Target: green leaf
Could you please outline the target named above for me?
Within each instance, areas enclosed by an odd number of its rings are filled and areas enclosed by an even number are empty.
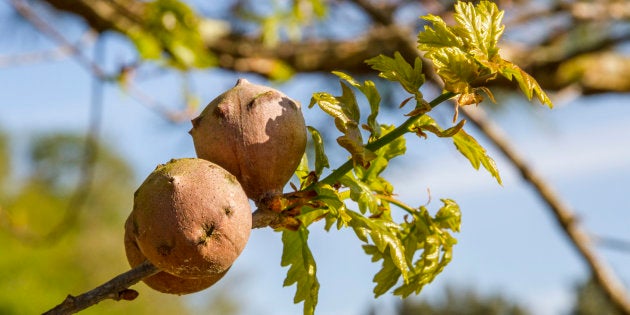
[[[354,87],[358,89],[365,96],[368,101],[371,110],[370,114],[367,119],[367,125],[363,126],[370,131],[372,138],[376,138],[380,137],[380,129],[376,120],[379,110],[381,98],[379,93],[373,81],[367,80],[362,84],[358,83],[355,79],[348,75],[342,72],[336,71],[331,72]]]
[[[496,180],[500,185],[502,183],[499,172],[493,159],[487,155],[486,150],[471,136],[462,129],[452,137],[453,142],[460,153],[466,157],[474,168],[478,170],[481,164]]]
[[[404,298],[413,293],[418,294],[425,285],[433,281],[438,274],[442,272],[445,267],[451,260],[453,247],[456,243],[456,241],[447,230],[455,231],[459,231],[460,227],[460,215],[458,205],[453,201],[449,199],[442,199],[443,205],[434,218],[430,216],[428,211],[424,206],[411,213],[412,219],[402,224],[403,232],[403,243],[406,249],[406,253],[407,259],[413,259],[417,250],[422,250],[420,256],[413,265],[408,281],[402,284],[394,290],[394,294],[402,296]]]
[[[444,81],[446,90],[457,93],[470,93],[472,90],[471,83],[477,79],[481,75],[481,70],[478,63],[466,52],[456,47],[447,47],[436,50],[432,55],[434,65],[438,74]]]
[[[455,232],[459,232],[461,224],[461,214],[459,206],[451,199],[441,199],[444,205],[440,209],[435,216],[435,221],[438,227],[442,229],[448,229]]]
[[[442,241],[440,237],[433,235],[426,237],[424,242],[423,251],[420,258],[414,266],[414,274],[410,278],[408,282],[403,284],[394,290],[394,294],[405,298],[412,294],[418,294],[426,284],[428,284],[434,280],[436,276],[442,272],[445,267],[452,259],[452,246]],[[440,256],[440,251],[443,254]],[[449,235],[447,238],[451,238]]]
[[[404,248],[397,233],[398,226],[393,222],[384,220],[367,218],[356,212],[348,210],[347,214],[352,218],[349,224],[354,230],[358,237],[365,242],[367,242],[367,235],[369,235],[375,247],[382,255],[384,260],[391,260],[391,262],[400,272],[404,280],[408,279],[408,273],[409,267],[406,260]]]
[[[454,19],[458,22],[459,26],[458,30],[467,45],[471,46],[471,52],[477,56],[484,60],[492,60],[495,55],[497,55],[499,50],[497,44],[504,30],[504,26],[502,24],[502,20],[504,12],[499,10],[495,3],[487,1],[481,1],[475,6],[473,3],[460,1],[455,4],[455,10]]]
[[[435,120],[431,117],[426,114],[424,116],[419,118],[410,128],[412,130],[418,135],[426,138],[425,130],[432,133],[439,137],[452,137],[458,133],[463,127],[465,123],[465,120],[460,121],[458,124],[445,130],[439,126]]]
[[[530,101],[535,95],[542,104],[552,108],[553,104],[547,95],[542,89],[536,80],[516,65],[508,61],[503,61],[499,70],[502,75],[506,78],[510,80],[516,80],[518,83],[522,91]]]
[[[343,106],[339,100],[331,94],[324,92],[319,92],[317,93],[313,93],[309,108],[311,108],[316,104],[326,113],[334,118],[335,124],[338,130],[345,132],[347,123],[353,120],[349,117],[348,117],[342,107]],[[358,123],[354,121],[355,125]]]
[[[381,136],[379,124],[376,120],[377,116],[378,116],[381,98],[379,93],[375,86],[374,82],[368,80],[364,82],[363,86],[359,87],[360,91],[365,95],[368,100],[370,107],[370,114],[367,118],[367,128],[371,134],[371,138],[377,138]]]
[[[352,121],[358,123],[360,120],[360,111],[356,99],[354,92],[344,83],[341,80],[340,83],[342,90],[342,95],[337,98],[342,105],[341,108],[346,116]]]
[[[363,167],[367,167],[370,161],[377,157],[372,151],[365,148],[360,131],[357,125],[349,124],[346,130],[345,135],[337,138],[337,143],[351,153],[352,159],[355,165],[359,165]]]
[[[413,67],[405,60],[399,52],[395,52],[394,58],[392,58],[382,55],[366,60],[366,63],[376,70],[380,71],[379,76],[390,81],[399,82],[407,92],[414,95],[419,93],[419,88],[425,83],[425,77],[422,71],[422,62],[420,58],[416,57]]]
[[[463,49],[465,49],[463,39],[458,36],[453,32],[452,28],[443,21],[441,17],[430,14],[421,18],[432,23],[432,27],[425,25],[423,31],[418,33],[418,48],[423,51],[427,52],[426,58],[431,58],[431,55],[438,49],[450,47],[457,47]]]
[[[373,290],[375,297],[376,298],[384,294],[397,284],[402,274],[400,269],[396,265],[392,259],[383,259],[382,268],[377,272],[373,278],[373,282],[377,284],[376,285]],[[382,257],[389,257],[389,248]]]
[[[365,148],[358,121],[360,117],[358,106],[353,92],[345,84],[341,83],[343,92],[342,96],[336,97],[324,92],[314,93],[309,107],[318,104],[322,110],[334,118],[337,129],[345,134],[337,139],[338,144],[351,153],[353,162],[356,164],[366,167],[371,160],[375,158],[375,154],[369,150]]]
[[[328,232],[335,223],[338,230],[346,226],[351,219],[346,213],[346,208],[337,190],[328,185],[317,185],[315,188],[317,195],[316,200],[324,203],[328,212],[325,218],[326,222],[325,229]]]
[[[321,175],[324,168],[329,168],[329,162],[327,156],[326,157],[322,136],[316,128],[309,126],[307,126],[308,131],[311,133],[311,137],[313,141],[315,152],[315,172],[318,177]]]
[[[372,214],[378,214],[378,199],[372,192],[369,186],[364,182],[359,180],[350,172],[340,178],[339,182],[350,189],[350,197],[353,201],[357,202],[360,212],[364,214],[368,211]]]
[[[296,292],[294,298],[294,304],[304,301],[303,312],[306,315],[313,314],[318,301],[319,283],[316,276],[316,264],[307,243],[309,231],[302,224],[297,231],[284,230],[282,234],[283,250],[281,262],[281,266],[285,267],[290,266],[283,284],[285,286],[296,284]]]
[[[422,18],[432,23],[432,26],[425,26],[424,30],[418,34],[419,49],[426,51],[425,57],[431,59],[434,64],[437,73],[444,81],[446,90],[459,94],[467,94],[469,98],[477,95],[474,89],[483,88],[482,84],[494,78],[499,73],[510,80],[515,77],[521,89],[530,101],[535,94],[542,104],[552,107],[550,100],[535,80],[517,66],[508,61],[503,60],[499,54],[498,43],[505,29],[502,23],[504,12],[498,9],[495,3],[488,1],[480,1],[476,6],[471,2],[458,1],[455,5],[455,26],[449,26],[439,17],[432,15],[428,15]]]
[[[308,154],[304,153],[294,173],[295,175],[298,179],[300,183],[300,185],[304,186],[308,179],[308,176],[310,172],[308,165],[308,160],[307,155]]]

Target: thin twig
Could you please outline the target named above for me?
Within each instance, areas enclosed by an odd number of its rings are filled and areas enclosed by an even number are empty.
[[[135,284],[144,278],[158,273],[160,270],[147,260],[143,263],[135,267],[128,271],[117,276],[103,284],[83,294],[76,296],[68,295],[63,302],[52,309],[44,313],[44,315],[58,315],[73,314],[92,306],[106,299],[121,300],[133,300],[137,296],[137,292],[128,289],[130,286]]]
[[[592,240],[581,226],[570,206],[564,202],[547,181],[525,162],[526,161],[509,142],[500,128],[489,119],[481,109],[472,110],[462,107],[462,111],[470,122],[474,125],[499,149],[520,172],[522,177],[533,186],[534,190],[550,209],[556,221],[569,239],[571,243],[588,265],[594,277],[615,307],[625,314],[630,314],[630,302],[627,291],[609,266],[595,254],[592,244]]]

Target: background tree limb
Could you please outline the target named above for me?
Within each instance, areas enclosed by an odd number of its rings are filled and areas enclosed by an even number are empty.
[[[559,3],[546,7],[527,7],[526,2],[515,1],[513,10],[520,13],[511,19],[511,27],[528,32],[529,23],[541,23],[553,29],[541,35],[540,44],[502,43],[502,49],[509,58],[534,76],[545,90],[559,90],[574,84],[579,85],[583,93],[593,93],[630,91],[630,57],[613,49],[618,45],[625,43],[630,39],[630,32],[619,32],[616,24],[627,23],[628,17],[622,14],[627,6],[613,2],[593,5],[587,2]],[[405,1],[396,1],[384,7],[378,7],[372,1],[354,0],[354,4],[364,10],[376,23],[370,27],[358,38],[339,40],[320,37],[306,39],[302,41],[284,41],[275,46],[266,45],[259,36],[249,35],[233,30],[219,36],[215,32],[205,37],[208,53],[218,57],[218,66],[227,70],[256,73],[268,77],[273,76],[274,67],[280,65],[288,66],[295,72],[327,72],[340,69],[355,74],[368,74],[372,70],[362,61],[380,54],[389,55],[398,50],[409,61],[418,54],[407,45],[417,30],[393,22],[391,17]],[[145,2],[138,0],[40,0],[59,10],[80,17],[92,28],[98,32],[112,31],[127,34],[132,30],[146,29],[144,14]],[[567,12],[571,14],[571,21],[556,27],[553,21]],[[493,85],[508,85],[508,81],[498,80]],[[594,10],[584,9],[590,6],[596,6]]]
[[[592,246],[593,242],[586,232],[580,225],[578,219],[567,203],[558,195],[550,184],[534,169],[528,165],[525,158],[512,146],[502,130],[485,115],[482,109],[478,108],[473,110],[462,106],[461,110],[469,121],[477,128],[502,152],[514,167],[518,169],[523,179],[532,185],[536,194],[546,203],[555,220],[569,240],[571,244],[578,252],[588,266],[596,280],[612,303],[624,314],[630,314],[630,297],[623,285],[613,271],[603,260],[599,258]]]

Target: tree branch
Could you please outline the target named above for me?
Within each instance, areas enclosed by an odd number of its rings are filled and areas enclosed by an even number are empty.
[[[223,36],[209,38],[206,44],[208,52],[218,57],[218,66],[231,71],[256,73],[268,77],[273,77],[273,71],[280,65],[289,66],[294,72],[329,72],[335,70],[341,70],[355,74],[371,74],[372,70],[363,61],[380,54],[391,55],[398,50],[406,60],[413,60],[417,55],[414,39],[415,31],[394,23],[391,13],[396,9],[390,6],[382,9],[368,0],[351,0],[376,22],[376,26],[366,31],[362,37],[345,40],[336,40],[321,38],[296,42],[284,42],[272,47],[267,46],[258,38],[233,32]],[[138,0],[39,0],[51,4],[54,8],[82,17],[89,26],[100,32],[113,31],[125,34],[131,30],[147,32],[143,15],[145,2]],[[575,82],[563,80],[555,74],[566,58],[580,56],[586,53],[606,48],[601,46],[575,45],[580,40],[575,40],[569,52],[566,45],[554,45],[547,50],[533,51],[526,49],[506,46],[501,49],[511,50],[519,56],[511,59],[521,65],[532,65],[525,70],[533,74],[544,89],[559,90]],[[630,91],[629,85],[618,85],[619,80],[628,81],[625,72],[615,71],[614,67],[597,67],[601,76],[613,80],[599,80],[597,87],[591,87],[588,80],[576,80],[586,92],[597,93],[608,91]],[[545,12],[525,16],[526,19],[545,17],[551,19],[571,8],[560,10],[555,6]],[[606,46],[617,44],[627,40],[627,36],[622,35],[605,41]],[[566,29],[575,29],[578,25],[596,25],[596,22],[580,20]],[[493,85],[512,85],[506,80],[496,80]],[[425,74],[431,74],[430,67],[425,67]],[[554,53],[553,58],[549,59],[549,53]]]
[[[158,273],[160,270],[147,260],[143,263],[124,273],[119,275],[98,287],[83,294],[76,296],[68,295],[64,301],[52,309],[44,313],[46,315],[58,315],[73,314],[92,306],[106,299],[121,300],[133,300],[138,296],[137,291],[129,290],[128,287],[138,282],[142,279]]]
[[[505,137],[503,132],[498,126],[488,119],[481,109],[471,110],[463,106],[460,110],[466,115],[468,120],[482,132],[509,160],[520,172],[522,177],[533,186],[534,190],[550,209],[557,223],[565,233],[571,243],[589,267],[596,280],[612,303],[624,314],[630,314],[630,300],[626,290],[607,264],[597,256],[592,246],[592,241],[582,227],[568,204],[564,202],[551,186],[532,168],[527,165],[526,161],[516,150]]]

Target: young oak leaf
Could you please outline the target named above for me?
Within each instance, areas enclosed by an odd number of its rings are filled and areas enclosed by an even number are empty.
[[[485,60],[492,60],[494,56],[498,54],[499,50],[497,44],[504,30],[502,23],[504,12],[499,10],[495,4],[487,1],[482,1],[476,6],[471,3],[465,2],[459,2],[455,4],[455,12],[454,17],[461,27],[457,29],[466,42],[470,47],[473,54]]]
[[[281,266],[285,267],[290,266],[283,284],[285,286],[296,284],[296,292],[294,298],[294,303],[304,302],[303,311],[303,315],[313,315],[318,301],[318,292],[320,286],[316,276],[316,266],[315,261],[309,248],[307,242],[309,230],[301,224],[297,231],[296,231],[283,230],[282,234],[283,250],[281,261]]]
[[[315,174],[320,177],[324,168],[328,168],[330,167],[329,163],[324,147],[323,139],[321,135],[317,129],[311,126],[307,126],[307,130],[311,133],[311,137],[314,145],[315,155]]]
[[[471,2],[458,1],[455,5],[455,12],[454,17],[457,23],[454,27],[447,25],[440,17],[429,15],[422,18],[433,23],[418,34],[418,42],[420,50],[426,51],[425,56],[433,61],[438,74],[444,81],[446,90],[459,94],[465,94],[469,98],[474,98],[478,95],[475,90],[483,87],[486,82],[495,78],[498,73],[511,80],[517,81],[521,89],[530,100],[535,95],[542,104],[552,107],[552,102],[534,79],[514,64],[501,58],[499,51],[498,43],[505,27],[502,23],[504,12],[498,9],[495,3],[484,0],[475,5]]]
[[[378,199],[373,193],[370,187],[363,181],[359,180],[352,173],[348,173],[339,180],[341,184],[350,189],[350,198],[357,203],[362,214],[365,214],[368,210],[370,214],[378,214]]]
[[[327,213],[325,217],[325,230],[328,232],[335,222],[338,230],[348,225],[348,222],[352,219],[347,214],[345,205],[336,189],[329,185],[317,185],[315,188],[317,195],[316,200],[325,204],[325,209]],[[303,221],[302,215],[298,218]]]
[[[397,284],[402,274],[399,268],[395,265],[393,260],[385,257],[389,257],[389,250],[388,250],[380,256],[383,260],[381,269],[374,275],[373,280],[376,284],[373,290],[375,297],[376,298],[384,294]],[[373,246],[370,248],[371,245],[364,245],[364,250],[367,254],[371,250],[378,250]],[[374,262],[374,256],[373,259]]]
[[[376,138],[380,137],[380,131],[378,122],[376,120],[379,110],[381,98],[379,93],[373,81],[369,80],[364,81],[363,84],[358,83],[356,80],[349,75],[339,71],[333,71],[332,73],[339,77],[340,79],[344,80],[354,87],[358,89],[366,98],[370,106],[370,114],[367,118],[367,124],[363,125],[362,127],[370,132],[372,138]]]
[[[297,178],[299,181],[301,187],[306,187],[309,183],[309,178],[310,170],[308,164],[308,162],[307,153],[305,152],[302,157],[294,173],[294,174]]]
[[[462,93],[471,93],[473,89],[471,83],[478,79],[481,75],[483,70],[476,61],[469,56],[468,53],[456,47],[447,47],[436,50],[432,55],[432,60],[435,66],[437,74],[441,77],[444,82],[446,90],[459,94]]]
[[[382,55],[366,60],[366,63],[376,70],[380,71],[379,76],[390,81],[399,82],[404,89],[409,93],[413,95],[420,93],[419,90],[425,81],[425,77],[422,71],[422,62],[420,58],[416,57],[413,67],[405,60],[399,52],[395,52],[394,58],[392,58]]]
[[[440,229],[448,229],[455,232],[459,232],[461,224],[461,212],[459,207],[453,200],[449,199],[440,199],[443,203],[443,208],[442,206],[435,216],[434,221]]]
[[[486,150],[471,136],[462,129],[452,137],[454,144],[460,153],[466,157],[474,168],[478,170],[481,164],[496,180],[500,184],[502,184],[498,169],[494,160],[489,156],[487,154]]]
[[[405,282],[407,281],[409,272],[409,266],[406,259],[404,247],[401,242],[400,237],[397,232],[399,230],[399,226],[393,222],[388,220],[373,219],[367,218],[360,214],[350,210],[346,210],[351,219],[348,224],[355,232],[358,238],[367,243],[369,235],[376,249],[379,253],[383,260],[390,260],[393,265],[398,269]],[[379,291],[377,295],[383,294]]]
[[[530,101],[535,95],[541,103],[541,104],[546,105],[552,109],[553,105],[550,99],[542,89],[536,80],[516,65],[508,61],[503,60],[505,61],[501,62],[500,72],[503,76],[511,81],[514,79],[518,82],[519,86],[522,91],[527,97]]]
[[[342,90],[342,95],[337,97],[331,95],[331,94],[323,92],[313,94],[309,108],[316,104],[325,112],[334,118],[336,128],[344,134],[337,138],[337,142],[348,151],[350,152],[354,163],[362,166],[367,167],[370,161],[376,157],[374,153],[365,148],[359,125],[360,114],[354,93],[345,83],[341,82]]]
[[[439,137],[452,137],[458,133],[463,127],[466,121],[462,120],[454,126],[447,129],[444,129],[438,125],[436,121],[430,116],[425,114],[424,116],[419,118],[410,128],[411,130],[415,132],[418,136],[426,138],[427,136],[424,130],[432,133]]]
[[[419,293],[424,286],[432,281],[445,267],[451,261],[453,247],[457,241],[450,235],[449,230],[455,232],[459,231],[461,221],[458,204],[449,199],[442,199],[444,205],[432,219],[426,207],[421,207],[417,209],[410,209],[411,221],[407,218],[403,224],[395,226],[397,232],[396,236],[400,240],[409,269],[405,279],[392,293],[406,297],[413,293]],[[384,250],[379,249],[376,245],[368,244],[363,246],[365,253],[371,257],[372,262],[382,261],[381,269],[375,274],[373,280],[376,284],[374,291],[376,297],[385,293],[398,284],[403,273],[392,258],[389,246]],[[367,233],[363,236],[367,239]]]
[[[441,17],[429,14],[421,18],[432,23],[432,28],[425,24],[424,30],[418,34],[419,49],[426,52],[425,57],[430,58],[434,51],[441,48],[452,47],[458,47],[463,50],[465,46],[463,39],[457,35],[453,31],[442,19]]]
[[[413,265],[408,282],[402,284],[394,290],[394,294],[402,296],[404,298],[413,293],[418,294],[425,285],[433,281],[436,276],[440,273],[451,260],[453,247],[456,243],[456,239],[451,236],[448,230],[458,232],[460,227],[461,220],[458,220],[461,216],[458,205],[453,201],[449,199],[441,199],[444,205],[432,219],[428,211],[424,206],[411,213],[413,220],[405,222],[402,226],[403,230],[403,243],[407,251],[407,255],[408,259],[413,259],[417,250],[421,249],[422,253]]]

